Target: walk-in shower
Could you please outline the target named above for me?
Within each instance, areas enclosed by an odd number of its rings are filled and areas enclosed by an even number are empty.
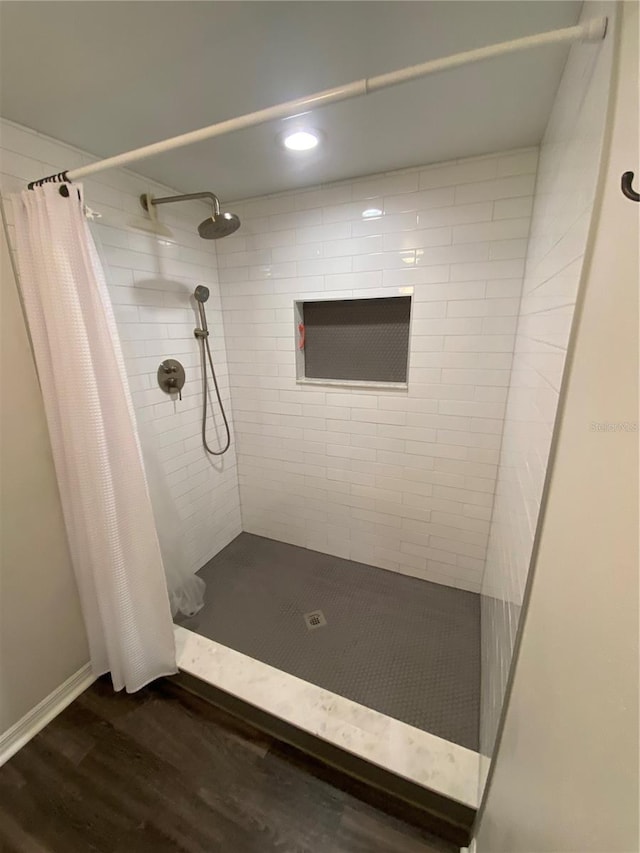
[[[547,147],[495,151],[480,141],[463,156],[456,144],[428,154],[455,160],[398,162],[390,152],[384,173],[353,171],[341,151],[326,181],[300,168],[302,158],[276,149],[286,187],[256,180],[264,194],[251,196],[240,178],[217,188],[222,198],[240,199],[230,214],[212,191],[169,196],[158,184],[139,200],[155,227],[159,205],[202,200],[207,205],[198,216],[187,207],[171,209],[177,232],[171,242],[118,232],[118,222],[91,225],[103,237],[107,272],[144,448],[158,474],[150,488],[174,615],[181,613],[174,632],[179,669],[210,687],[334,748],[471,809],[477,804],[480,755],[492,755],[522,595],[504,582],[529,563],[524,547],[530,514],[512,511],[536,503],[501,461],[504,447],[526,456],[531,445],[519,427],[531,413],[530,388],[510,387],[531,374],[515,357],[534,341],[540,388],[548,388],[550,349],[569,320],[548,315],[558,300],[527,268],[540,247],[576,245],[559,227],[568,222],[587,222],[583,210],[556,217],[576,195],[569,170],[559,169],[583,149],[578,131],[560,151],[552,135]],[[602,39],[606,24],[599,20],[441,58],[282,104],[54,176],[63,183],[239,130],[245,130],[459,66],[534,48]],[[183,578],[207,593],[197,606],[173,606],[173,593]],[[570,89],[557,103],[590,105],[583,127],[604,110]],[[149,176],[121,194],[127,221]],[[207,161],[218,163],[220,179],[244,171],[219,151]],[[522,347],[517,336],[528,309],[533,317]],[[537,186],[546,205],[531,215]],[[525,409],[507,417],[509,396]],[[239,235],[215,247],[195,237],[207,240]],[[559,251],[558,290],[566,285]],[[588,79],[581,64],[570,79]],[[313,162],[329,169],[332,154]],[[593,45],[584,63],[598,58]]]

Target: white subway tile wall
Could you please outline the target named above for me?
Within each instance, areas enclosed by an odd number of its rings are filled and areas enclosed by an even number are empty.
[[[482,593],[482,662],[481,751],[484,756],[491,756],[508,676],[532,551],[570,333],[598,178],[611,72],[613,38],[602,43],[572,46],[541,149],[523,292],[506,413]],[[611,28],[615,11],[610,3],[586,3],[582,17],[609,15]],[[504,208],[515,215],[516,208]],[[488,766],[483,761],[483,777]]]
[[[175,242],[163,242],[127,227],[130,221],[144,217],[137,198],[143,191],[165,196],[174,192],[125,170],[108,171],[84,182],[86,204],[103,215],[91,227],[102,255],[120,335],[145,458],[145,465],[165,563],[169,574],[179,567],[196,571],[241,531],[237,468],[234,447],[217,463],[205,455],[200,437],[201,381],[199,354],[193,334],[196,316],[191,295],[196,284],[205,284],[212,293],[207,305],[212,348],[224,402],[230,410],[229,386],[216,260],[215,244],[199,238],[195,226],[207,215],[207,208],[197,202],[163,208],[160,217],[174,232]],[[0,189],[10,224],[12,212],[8,194],[24,189],[26,181],[91,162],[94,158],[73,148],[2,119],[0,126]],[[174,402],[157,386],[156,373],[160,361],[173,356],[184,364],[187,375],[182,402]],[[219,438],[223,437],[220,417],[216,416]],[[14,235],[9,223],[10,244]],[[210,439],[215,444],[215,430]]]
[[[480,591],[514,343],[537,159],[537,148],[394,172],[321,187],[243,201],[233,206],[242,218],[242,230],[217,245],[244,525],[247,531],[406,574],[473,591]],[[308,385],[296,383],[294,300],[386,296],[413,293],[408,390]]]

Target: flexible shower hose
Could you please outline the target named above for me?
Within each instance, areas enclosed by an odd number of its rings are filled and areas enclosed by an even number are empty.
[[[208,339],[208,330],[206,324],[206,319],[204,319],[202,333],[198,336],[201,342],[202,366],[203,407],[202,428],[202,439],[205,450],[210,454],[216,456],[221,456],[229,449],[231,442],[230,430],[219,388]],[[221,450],[215,451],[208,445],[206,435],[207,407],[208,388],[207,385],[207,359],[205,355],[205,348],[211,370],[213,382],[219,406],[221,411],[226,433],[226,444]],[[203,319],[201,310],[201,321]]]

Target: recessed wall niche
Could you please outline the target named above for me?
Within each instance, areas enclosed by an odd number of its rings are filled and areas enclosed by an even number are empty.
[[[411,296],[392,296],[392,297],[303,301],[296,302],[297,368],[298,381],[341,383],[368,383],[406,386],[407,382],[411,304]]]

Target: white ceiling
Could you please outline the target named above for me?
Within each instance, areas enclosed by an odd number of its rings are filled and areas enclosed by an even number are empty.
[[[225,119],[346,82],[445,55],[576,23],[581,2],[531,2],[524,0],[501,2],[314,2],[8,2],[0,8],[1,115],[100,156],[108,156]],[[323,109],[296,120],[324,131],[325,143],[313,153],[291,155],[275,139],[291,122],[279,121],[135,163],[133,169],[183,191],[214,190],[227,200],[393,169],[534,144],[541,139],[568,50],[558,45],[473,65]]]

